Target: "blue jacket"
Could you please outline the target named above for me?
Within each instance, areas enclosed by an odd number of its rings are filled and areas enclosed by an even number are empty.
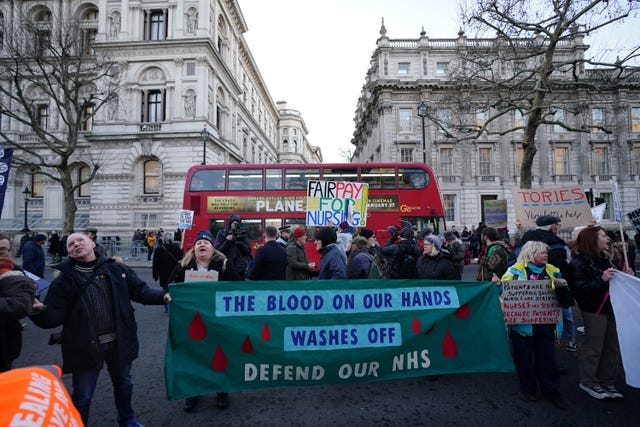
[[[371,262],[372,257],[366,249],[359,249],[352,253],[350,259],[349,265],[347,271],[347,278],[352,279],[365,279],[369,278],[369,271],[371,267]]]
[[[322,255],[319,270],[319,279],[343,279],[347,278],[346,269],[346,255],[339,247],[334,244],[329,244],[328,246],[321,249],[320,251]]]
[[[509,267],[500,280],[519,280],[524,281],[528,280],[526,269],[526,263],[522,261],[518,261],[513,266]],[[551,279],[551,289],[555,291],[555,282],[557,275],[561,270],[548,263],[545,266],[546,277],[544,279]],[[533,332],[533,324],[515,324],[508,327],[524,336],[532,336]],[[561,336],[563,327],[562,316],[556,326],[556,335],[557,337]]]
[[[41,245],[33,240],[29,240],[22,249],[23,269],[42,278],[44,277],[45,267],[45,254]]]

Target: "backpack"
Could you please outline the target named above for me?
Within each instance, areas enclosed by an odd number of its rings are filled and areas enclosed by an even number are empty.
[[[384,275],[374,256],[369,253],[365,253],[365,256],[369,259],[370,263],[370,266],[368,274],[368,278],[371,279],[379,279],[384,277]]]
[[[409,252],[405,249],[400,249],[403,255],[403,259],[399,270],[400,278],[405,279],[409,279],[416,278],[417,274],[416,262],[417,264],[416,255],[414,252],[412,247],[409,247]],[[404,246],[399,246],[402,248]]]

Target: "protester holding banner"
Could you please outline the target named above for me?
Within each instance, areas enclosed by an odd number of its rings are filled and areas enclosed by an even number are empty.
[[[519,385],[522,398],[526,401],[536,401],[538,385],[542,395],[560,409],[568,409],[567,405],[560,392],[560,377],[556,361],[555,350],[555,341],[558,325],[551,323],[542,324],[509,324],[509,336],[512,346],[512,354],[519,381]],[[573,301],[566,280],[558,278],[560,272],[558,268],[548,263],[548,247],[545,243],[538,241],[530,241],[523,246],[516,263],[507,270],[502,277],[501,281],[514,280],[522,281],[531,280],[551,280],[551,289],[555,291],[559,302],[564,306],[572,305]]]
[[[217,272],[218,278],[223,281],[240,281],[242,279],[236,270],[228,262],[228,258],[221,252],[214,248],[213,243],[213,235],[207,230],[200,230],[195,238],[194,245],[184,256],[178,265],[174,269],[171,282],[180,283],[189,282],[189,272],[196,271],[213,271]],[[193,396],[186,399],[183,409],[186,412],[193,412],[196,408],[201,396]],[[229,397],[227,392],[218,392],[216,404],[219,409],[226,409],[229,405]]]
[[[64,372],[73,374],[73,388],[72,399],[84,423],[88,423],[91,402],[102,367],[106,364],[112,381],[119,425],[129,427],[141,426],[135,419],[132,404],[132,391],[131,372],[132,362],[138,357],[138,342],[136,322],[131,301],[151,305],[159,305],[170,302],[170,295],[159,289],[152,289],[127,266],[104,256],[98,256],[94,249],[95,243],[83,233],[73,233],[67,238],[68,259],[55,267],[61,272],[52,282],[44,300],[45,310],[29,317],[40,328],[54,328],[62,325],[61,346]]]
[[[417,277],[421,279],[438,280],[459,280],[457,277],[457,272],[449,255],[444,253],[442,249],[444,241],[440,236],[432,235],[426,237],[423,242],[423,254],[417,260]]]
[[[579,353],[580,375],[580,388],[596,399],[615,398],[624,398],[614,385],[620,371],[621,363],[615,317],[609,296],[609,284],[616,270],[606,254],[611,242],[604,229],[599,226],[590,226],[580,231],[572,249],[573,258],[570,264],[573,270],[571,289],[582,312],[585,337]],[[627,268],[625,272],[633,274],[632,270]]]
[[[299,226],[293,233],[293,240],[289,242],[286,249],[287,257],[286,280],[306,280],[310,279],[310,273],[315,267],[315,262],[309,262],[306,253],[305,243],[307,236],[305,230]]]
[[[317,251],[322,255],[319,270],[319,279],[347,279],[346,264],[346,256],[344,251],[336,245],[337,236],[335,231],[330,227],[324,227],[317,231],[315,235],[315,242]]]
[[[561,221],[559,217],[548,215],[541,215],[536,220],[536,228],[526,231],[522,236],[515,250],[516,254],[520,251],[522,245],[529,241],[539,241],[543,242],[549,246],[548,253],[548,257],[549,263],[560,269],[563,278],[571,282],[571,270],[569,266],[570,251],[565,241],[558,236],[558,230],[560,229]],[[565,350],[571,352],[577,351],[575,323],[571,307],[563,308],[563,330],[562,337],[567,339]]]

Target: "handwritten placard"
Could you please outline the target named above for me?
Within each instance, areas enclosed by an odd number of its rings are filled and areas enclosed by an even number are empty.
[[[627,216],[633,225],[636,229],[636,232],[640,233],[640,208],[637,209],[628,213]]]
[[[551,288],[551,284],[550,280],[529,280],[525,281],[503,281],[502,306],[505,324],[543,324],[556,323],[560,321],[562,314],[562,309],[558,301],[555,293]]]
[[[185,277],[184,282],[191,282],[212,281],[218,281],[218,271],[212,270],[208,271],[188,270],[185,273]]]
[[[522,189],[516,189],[512,190],[514,207],[516,215],[524,227],[535,227],[535,222],[538,217],[544,215],[551,215],[560,218],[563,228],[587,225],[591,224],[592,220],[591,210],[583,188],[578,187],[545,190],[541,189],[532,190]]]

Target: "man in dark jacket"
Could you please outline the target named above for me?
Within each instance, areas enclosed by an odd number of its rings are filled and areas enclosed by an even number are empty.
[[[160,305],[171,301],[170,296],[162,290],[150,288],[128,267],[104,256],[98,256],[94,250],[96,244],[84,233],[73,233],[67,239],[68,259],[55,267],[61,272],[51,284],[44,301],[45,310],[30,317],[37,326],[44,328],[53,328],[63,325],[61,340],[64,372],[73,374],[73,387],[72,400],[82,417],[83,423],[88,424],[90,405],[100,371],[106,362],[113,384],[119,425],[130,427],[140,426],[134,419],[134,412],[131,406],[132,388],[130,371],[132,363],[138,356],[137,328],[131,300],[144,304]]]
[[[420,255],[418,246],[413,238],[414,234],[412,228],[406,226],[401,232],[399,240],[396,242],[389,240],[381,249],[383,255],[389,259],[389,268],[387,274],[389,279],[410,279],[416,277],[416,261]]]
[[[241,218],[237,213],[230,216],[227,230],[221,230],[217,233],[216,240],[214,247],[226,255],[229,261],[243,280],[247,271],[248,262],[251,252],[250,243],[246,232],[240,228]]]
[[[306,280],[310,279],[310,273],[315,267],[315,263],[308,261],[305,245],[306,239],[307,237],[306,232],[303,228],[299,227],[293,231],[293,239],[288,244],[286,249],[287,257],[286,280]]]
[[[315,235],[315,242],[317,251],[322,255],[321,259],[318,278],[322,280],[327,279],[344,279],[347,277],[346,272],[346,256],[343,250],[336,245],[337,236],[335,230],[329,227],[319,228]]]
[[[278,235],[278,230],[272,226],[267,226],[265,229],[265,244],[257,249],[253,265],[249,273],[249,279],[254,280],[285,280],[286,276],[287,256],[286,250],[276,242]]]

